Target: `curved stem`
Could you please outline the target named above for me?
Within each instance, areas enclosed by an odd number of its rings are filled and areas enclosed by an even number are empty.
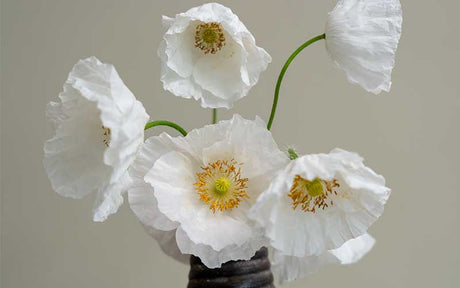
[[[215,108],[213,109],[212,124],[216,124],[217,122],[217,109]]]
[[[287,60],[282,69],[278,78],[276,85],[273,103],[270,117],[268,122],[267,129],[270,130],[275,116],[278,101],[280,88],[281,87],[281,83],[286,72],[289,66],[296,56],[304,49],[310,45],[322,39],[323,39],[327,38],[325,34],[321,34],[309,40],[296,49]]]
[[[167,126],[173,128],[179,132],[184,136],[188,135],[187,134],[187,132],[180,126],[179,125],[169,121],[163,120],[159,120],[157,121],[153,121],[146,124],[145,129],[146,130],[153,127],[158,126]]]

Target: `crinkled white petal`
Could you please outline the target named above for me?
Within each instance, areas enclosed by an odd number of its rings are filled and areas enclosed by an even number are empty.
[[[244,260],[248,260],[262,247],[267,245],[268,243],[267,239],[263,236],[263,231],[259,226],[258,228],[254,227],[251,232],[254,235],[250,236],[251,240],[245,242],[241,245],[231,244],[218,251],[215,250],[209,245],[197,243],[191,240],[183,229],[179,227],[176,234],[177,245],[182,253],[196,255],[200,258],[203,264],[210,268],[219,268],[224,263],[229,261]]]
[[[194,155],[199,159],[203,159],[203,165],[216,160],[226,153],[227,157],[233,157],[237,162],[244,163],[243,170],[245,177],[253,179],[260,175],[272,174],[276,173],[279,168],[284,166],[288,161],[286,156],[279,149],[270,132],[266,129],[266,125],[262,119],[258,117],[253,121],[247,120],[236,114],[235,114],[231,120],[225,121],[221,121],[214,125],[208,125],[200,129],[195,129],[189,132],[186,138]]]
[[[163,86],[165,90],[169,91],[173,94],[187,99],[193,98],[196,100],[200,100],[202,107],[206,108],[215,107],[226,107],[227,103],[227,100],[218,97],[207,91],[202,89],[194,80],[192,77],[184,78],[174,71],[168,68],[166,64],[166,55],[164,52],[166,47],[165,42],[161,42],[158,52],[162,59],[161,68],[161,81],[163,82]]]
[[[369,234],[365,234],[354,239],[349,240],[340,247],[334,250],[330,250],[329,253],[333,254],[338,260],[342,264],[352,264],[357,262],[371,250],[375,244],[376,240]]]
[[[60,103],[51,102],[47,109],[47,117],[55,129],[55,137],[45,142],[44,151],[44,165],[54,190],[65,197],[80,198],[94,191],[98,193],[94,211],[94,221],[103,221],[111,214],[115,213],[123,201],[122,195],[130,181],[127,172],[128,167],[133,161],[139,146],[143,143],[144,129],[148,117],[141,103],[137,101],[131,92],[124,84],[113,66],[109,64],[104,64],[94,57],[78,61],[70,73],[64,87],[64,91],[59,94]],[[104,136],[104,128],[110,129],[110,138]],[[104,139],[109,141],[108,147],[104,143]]]
[[[254,238],[254,240],[243,244],[242,246],[233,245],[226,247],[220,251],[216,251],[207,245],[194,243],[180,227],[178,229],[167,231],[158,230],[147,225],[143,225],[148,234],[150,234],[158,243],[160,247],[165,254],[182,263],[188,264],[190,259],[190,255],[202,255],[203,263],[205,265],[209,268],[219,268],[224,263],[234,260],[249,260],[261,247],[266,246],[268,242],[263,236],[263,230],[260,228],[254,231],[260,236]]]
[[[281,284],[287,281],[292,281],[316,272],[325,265],[330,264],[352,264],[357,262],[369,252],[373,247],[375,243],[375,239],[370,234],[365,234],[354,239],[349,240],[340,247],[334,250],[330,250],[318,255],[299,257],[285,255],[279,251],[275,250],[273,257],[273,264],[272,269],[275,276]]]
[[[302,156],[293,161],[282,170],[271,183],[269,188],[261,195],[251,210],[250,217],[260,223],[266,230],[266,234],[274,248],[286,255],[301,257],[315,255],[320,255],[326,251],[338,248],[347,241],[365,234],[368,228],[383,212],[384,205],[390,194],[390,189],[385,186],[385,180],[363,164],[362,159],[359,155],[335,148],[330,154],[315,154]],[[288,195],[296,175],[300,175],[304,179],[313,180],[317,178],[325,180],[337,179],[341,185],[338,196],[330,196],[334,203],[333,205],[324,209],[317,209],[316,213],[308,212],[292,208],[292,200]]]
[[[357,83],[366,90],[375,94],[379,94],[382,90],[388,92],[391,87],[391,73],[395,63],[395,56],[399,40],[401,35],[402,17],[401,5],[399,0],[340,0],[335,7],[329,14],[326,29],[326,43],[327,49],[335,64],[344,72],[351,83]]]
[[[198,257],[209,267],[215,268],[230,260],[250,259],[258,249],[268,243],[262,229],[247,217],[249,209],[260,193],[267,188],[273,175],[288,162],[287,158],[278,148],[262,120],[258,118],[254,121],[246,120],[236,114],[232,119],[191,131],[186,137],[171,137],[165,134],[149,138],[144,145],[130,171],[134,183],[128,192],[131,207],[144,225],[159,230],[175,230],[178,249],[184,254],[191,254]],[[201,168],[214,161],[235,159],[238,163],[242,163],[242,176],[249,178],[247,192],[251,198],[240,203],[238,207],[228,211],[217,211],[213,213],[205,203],[201,201],[194,185],[198,180],[195,173],[201,172]]]
[[[101,222],[106,220],[110,215],[116,213],[118,209],[123,203],[123,194],[127,189],[131,183],[131,180],[127,171],[114,183],[108,185],[103,189],[99,190],[96,197],[93,208],[93,220],[97,222]]]
[[[204,90],[217,97],[225,100],[230,103],[235,101],[242,97],[241,95],[247,93],[247,87],[249,86],[247,72],[244,61],[247,57],[247,52],[235,41],[230,38],[227,42],[223,49],[214,55],[203,55],[196,59],[195,65],[193,71],[193,78],[198,85]]]
[[[216,3],[208,3],[191,9],[184,13],[177,14],[174,18],[163,16],[163,23],[167,30],[157,52],[162,62],[161,79],[164,89],[178,96],[186,98],[193,98],[201,101],[201,106],[207,108],[231,108],[234,102],[246,96],[249,91],[258,81],[260,73],[266,69],[271,60],[270,55],[263,49],[257,46],[253,36],[235,14],[228,8]],[[195,33],[197,25],[211,22],[219,22],[223,27],[226,43],[216,54],[206,54],[194,46],[195,40]]]
[[[154,195],[154,191],[152,186],[144,181],[144,178],[147,173],[161,156],[175,150],[181,151],[187,144],[182,137],[173,138],[166,133],[162,133],[161,135],[148,138],[140,150],[136,159],[129,170],[132,181],[132,185],[128,188],[128,198],[131,208],[142,224],[153,229],[167,231],[177,228],[178,223],[170,220],[158,210],[158,204]]]

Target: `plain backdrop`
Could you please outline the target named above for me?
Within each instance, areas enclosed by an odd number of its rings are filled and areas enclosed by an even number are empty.
[[[104,223],[93,223],[91,219],[92,195],[78,201],[61,197],[52,191],[42,164],[43,142],[52,135],[44,116],[46,104],[56,99],[71,68],[79,59],[94,55],[106,62],[114,64],[125,83],[142,102],[153,119],[169,119],[182,124],[187,130],[200,127],[210,122],[212,111],[201,109],[197,102],[175,97],[163,90],[159,78],[160,62],[155,53],[162,37],[161,14],[172,16],[204,2],[200,1],[46,0],[1,0],[1,288],[105,287],[109,288],[186,287],[188,267],[165,256],[154,241],[145,233],[126,203],[119,212]],[[397,55],[392,91],[376,96],[348,83],[344,75],[332,65],[322,41],[302,53],[291,66],[283,84],[278,112],[272,132],[280,147],[295,145],[301,153],[327,152],[336,147],[359,152],[366,160],[366,164],[384,176],[393,191],[384,214],[369,231],[377,238],[377,244],[370,254],[357,264],[349,266],[330,266],[307,278],[293,282],[286,287],[460,287],[459,187],[460,61],[459,18],[460,2],[456,0],[402,0],[404,13],[403,34]],[[277,75],[288,55],[304,41],[323,32],[327,13],[335,4],[335,0],[292,0],[286,1],[243,0],[220,2],[233,10],[255,36],[258,44],[272,55],[273,61],[251,92],[230,111],[220,111],[219,117],[227,120],[235,112],[252,119],[258,114],[267,121]],[[147,135],[159,134],[163,129],[156,129]]]

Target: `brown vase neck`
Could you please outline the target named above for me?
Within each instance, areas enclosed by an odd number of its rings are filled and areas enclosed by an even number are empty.
[[[259,250],[250,260],[231,261],[223,264],[220,268],[210,269],[205,266],[198,257],[191,256],[190,262],[191,268],[189,274],[189,282],[187,288],[274,288],[273,281],[273,275],[270,269],[270,262],[268,258],[268,250],[264,247]]]

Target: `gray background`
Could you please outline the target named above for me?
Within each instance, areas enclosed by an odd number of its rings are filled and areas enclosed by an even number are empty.
[[[154,241],[144,232],[127,205],[104,224],[91,222],[92,196],[76,201],[60,197],[52,191],[41,162],[43,141],[52,135],[44,116],[45,105],[52,100],[56,100],[69,71],[78,59],[93,55],[115,65],[125,83],[143,103],[153,119],[172,119],[191,129],[210,122],[211,111],[200,109],[198,103],[174,97],[163,91],[159,81],[159,60],[156,56],[156,49],[162,37],[161,15],[174,15],[204,2],[199,1],[47,0],[3,0],[1,6],[1,288],[106,287],[186,287],[188,268],[165,256]],[[324,42],[314,45],[298,57],[288,72],[282,88],[280,104],[273,132],[280,146],[294,143],[302,153],[326,152],[335,147],[356,151],[366,158],[366,164],[385,176],[393,192],[383,216],[369,231],[379,240],[374,250],[361,262],[352,266],[331,266],[312,276],[292,283],[288,287],[460,287],[459,216],[459,154],[460,92],[459,86],[460,42],[458,35],[460,2],[455,0],[430,1],[403,0],[404,15],[403,36],[400,43],[391,93],[374,96],[347,82],[343,74],[334,68],[324,48]],[[249,1],[221,1],[234,10],[256,37],[258,43],[272,55],[273,61],[249,96],[237,103],[234,110],[219,114],[224,119],[237,112],[251,119],[257,114],[267,120],[277,74],[288,55],[305,40],[323,32],[327,13],[335,4],[335,0]],[[160,133],[160,129],[148,133]]]

